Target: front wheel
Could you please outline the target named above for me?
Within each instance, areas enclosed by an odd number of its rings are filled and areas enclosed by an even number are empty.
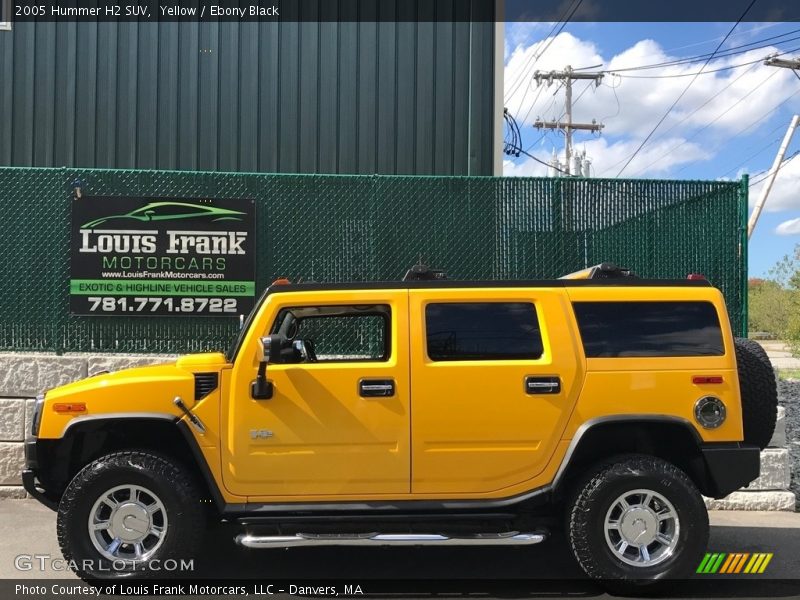
[[[201,497],[193,480],[181,466],[162,456],[143,451],[125,451],[104,456],[89,464],[76,475],[66,490],[59,504],[57,520],[58,541],[65,558],[70,565],[76,565],[78,575],[85,579],[100,579],[137,576],[165,576],[191,563],[192,552],[197,548],[204,528],[205,516],[200,503]]]
[[[591,577],[602,581],[609,588],[624,591],[643,591],[662,581],[686,578],[694,573],[706,549],[709,529],[707,512],[699,490],[684,472],[674,465],[656,457],[637,455],[626,455],[611,460],[592,470],[577,486],[569,509],[567,528],[571,549],[580,566]]]

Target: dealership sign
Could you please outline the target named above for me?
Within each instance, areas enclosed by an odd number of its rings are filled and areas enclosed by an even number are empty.
[[[255,287],[255,204],[253,200],[235,199],[201,199],[136,197],[82,197],[73,199],[71,217],[70,313],[79,315],[235,316],[248,313],[254,307]]]

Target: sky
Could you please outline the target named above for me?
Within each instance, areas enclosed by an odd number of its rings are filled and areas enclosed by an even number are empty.
[[[564,96],[561,85],[537,87],[531,76],[533,71],[561,70],[567,65],[589,71],[621,71],[616,75],[606,74],[598,88],[582,80],[573,83],[574,122],[603,122],[603,133],[576,132],[574,146],[592,161],[592,176],[616,177],[629,158],[690,83],[694,76],[674,76],[699,72],[704,61],[631,71],[621,70],[713,53],[734,25],[730,23],[569,23],[560,31],[551,23],[507,23],[505,29],[504,104],[520,125],[523,149],[547,162],[556,148],[563,160],[563,134],[556,132],[545,133],[531,126],[537,117],[547,120],[563,118]],[[763,65],[765,56],[780,51],[785,58],[800,57],[800,23],[740,23],[718,51],[725,56],[712,59],[702,71],[718,71],[699,75],[619,177],[670,179],[739,180],[745,172],[751,176],[750,203],[751,210],[764,183],[759,181],[771,166],[793,115],[800,112],[800,77],[791,70]],[[771,267],[800,243],[800,155],[782,165],[749,245],[749,276],[766,277]],[[518,158],[504,157],[504,176],[544,176],[548,168],[523,155]],[[800,153],[800,131],[796,132],[785,157]]]

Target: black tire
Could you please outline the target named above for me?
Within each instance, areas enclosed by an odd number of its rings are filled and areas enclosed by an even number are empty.
[[[766,353],[756,341],[744,338],[735,338],[735,347],[739,384],[741,397],[744,438],[744,443],[755,445],[762,449],[766,448],[774,432],[777,418],[778,394],[774,371]]]
[[[178,565],[192,559],[199,546],[206,523],[206,515],[201,502],[202,496],[193,479],[184,468],[168,458],[145,451],[125,451],[104,456],[87,465],[74,477],[61,498],[57,516],[57,533],[59,545],[66,561],[77,566],[77,575],[86,580],[109,579],[124,577],[172,577],[176,575],[172,560]],[[150,505],[155,497],[165,509],[148,518],[155,524],[159,518],[163,526],[164,512],[167,522],[162,542],[153,537],[144,541],[153,549],[152,555],[134,565],[112,560],[102,555],[95,546],[88,532],[89,518],[95,503],[108,491],[116,487],[130,485],[144,488],[143,502]],[[120,504],[124,503],[125,490],[121,490]],[[121,548],[133,548],[132,544],[123,544]],[[121,523],[128,517],[121,517]]]
[[[568,508],[567,529],[569,544],[579,565],[588,576],[599,581],[610,590],[622,593],[640,593],[660,591],[671,581],[688,578],[695,572],[706,550],[709,532],[708,514],[699,490],[684,472],[674,465],[656,457],[643,455],[622,455],[611,459],[591,470],[576,486]],[[657,525],[659,529],[677,525],[670,537],[677,540],[673,550],[666,552],[657,564],[646,566],[636,566],[626,563],[613,552],[606,537],[605,523],[607,514],[621,495],[641,489],[649,490],[665,498],[674,508],[677,519]],[[654,561],[658,546],[652,545]]]

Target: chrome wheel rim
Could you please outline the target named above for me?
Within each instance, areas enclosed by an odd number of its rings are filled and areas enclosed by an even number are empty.
[[[89,514],[88,523],[89,536],[94,546],[102,556],[112,561],[139,562],[148,560],[162,544],[167,533],[168,521],[167,512],[163,503],[154,492],[138,485],[121,485],[110,489],[103,493],[94,504]]]
[[[644,489],[635,489],[621,494],[611,505],[606,514],[604,526],[605,538],[608,546],[616,558],[629,565],[637,567],[651,567],[664,561],[674,554],[678,541],[680,530],[680,522],[674,506],[662,495],[652,490]]]

